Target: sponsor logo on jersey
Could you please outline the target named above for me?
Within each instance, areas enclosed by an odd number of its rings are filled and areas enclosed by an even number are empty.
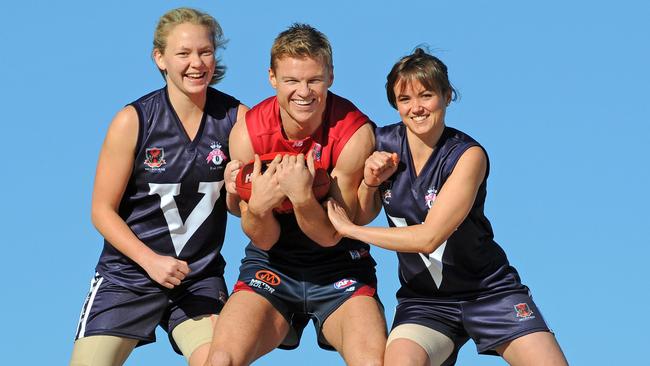
[[[518,318],[522,318],[519,320],[524,320],[528,319],[533,318],[533,312],[530,308],[527,303],[520,303],[513,306],[516,312],[516,317]]]
[[[206,162],[209,164],[211,163],[216,166],[218,166],[222,164],[227,158],[225,154],[221,149],[222,145],[217,142],[213,142],[210,146],[212,150],[210,152],[206,158]]]
[[[350,250],[349,253],[351,257],[353,260],[357,260],[368,257],[370,255],[369,254],[368,250],[361,248],[363,249],[354,250]]]
[[[342,279],[334,284],[334,287],[337,289],[344,289],[353,285],[357,283],[357,281],[353,279]]]
[[[276,274],[268,270],[260,270],[255,273],[255,278],[264,282],[272,286],[276,286],[280,284],[281,282],[280,277]]]
[[[433,188],[431,188],[427,190],[427,193],[424,198],[427,206],[430,209],[437,196],[437,190]]]
[[[313,156],[315,161],[321,161],[322,153],[322,145],[318,143],[315,143],[312,150],[313,152]]]
[[[164,149],[157,147],[152,147],[145,150],[145,159],[144,164],[151,169],[144,168],[147,170],[151,170],[164,171],[164,168],[161,169],[162,166],[166,164],[164,156]]]

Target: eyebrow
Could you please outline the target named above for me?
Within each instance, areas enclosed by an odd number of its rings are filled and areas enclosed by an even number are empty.
[[[176,48],[176,50],[190,50],[194,49],[194,47],[190,47],[183,44]],[[199,47],[196,49],[203,50],[209,49],[214,51],[214,48],[212,44],[207,44],[207,45]]]
[[[307,78],[306,80],[317,80],[315,79],[321,80],[325,78],[325,75],[321,74],[322,75],[316,75],[312,77]],[[283,76],[279,78],[282,80],[286,80],[291,79],[299,80],[300,78],[296,76],[292,76],[288,75],[287,76]]]

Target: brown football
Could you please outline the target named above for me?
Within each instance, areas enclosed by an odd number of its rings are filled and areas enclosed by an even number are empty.
[[[247,202],[250,198],[252,185],[251,178],[254,166],[254,159],[240,168],[235,182],[237,191],[242,199]],[[313,184],[313,189],[314,195],[319,202],[325,199],[328,195],[330,183],[330,177],[326,169],[319,166],[319,162],[315,162],[315,174]],[[269,153],[261,155],[260,158],[262,165],[262,173],[268,165],[278,154],[285,155],[296,155],[298,154],[287,152],[279,152],[277,153]],[[287,197],[278,207],[274,208],[275,212],[284,214],[293,212],[292,204]]]

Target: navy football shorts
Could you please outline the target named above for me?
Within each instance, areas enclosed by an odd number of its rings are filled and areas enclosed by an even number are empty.
[[[539,310],[533,301],[527,286],[521,289],[505,291],[481,297],[473,300],[457,301],[446,299],[418,298],[403,298],[399,299],[392,328],[402,324],[416,324],[428,327],[444,334],[454,342],[454,350],[452,354],[444,364],[449,365],[455,362],[459,350],[471,337],[476,344],[478,353],[498,355],[494,348],[502,344],[528,334],[541,331],[550,331]]]
[[[240,268],[240,274],[233,292],[244,291],[252,291],[264,297],[280,312],[290,325],[289,333],[278,348],[285,349],[294,349],[298,347],[302,333],[310,319],[313,321],[317,334],[318,343],[321,348],[328,350],[334,350],[322,334],[322,326],[326,319],[347,300],[355,296],[372,296],[382,306],[377,294],[374,269],[343,271],[333,274],[326,279],[319,278],[316,282],[309,274],[290,275],[262,261],[256,260],[244,259]]]
[[[110,282],[99,274],[95,274],[81,312],[75,340],[88,336],[99,335],[108,335],[139,340],[138,346],[155,342],[155,328],[159,325],[168,333],[170,342],[177,353],[181,354],[171,335],[172,330],[179,324],[189,319],[204,315],[219,314],[227,299],[227,290],[224,279],[220,277],[209,277],[182,284],[171,290],[151,293],[136,292]]]

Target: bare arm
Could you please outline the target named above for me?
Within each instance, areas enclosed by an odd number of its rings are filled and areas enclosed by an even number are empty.
[[[240,216],[241,214],[239,204],[240,199],[235,188],[235,179],[238,171],[242,165],[242,161],[233,159],[231,152],[231,160],[228,164],[224,172],[224,179],[227,193],[226,198],[226,202],[229,212],[236,216]],[[249,108],[241,103],[238,108],[236,125],[239,124],[245,124],[245,115]],[[232,152],[233,147],[229,143],[230,149]]]
[[[368,242],[383,248],[400,252],[421,253],[432,253],[453,233],[466,217],[472,206],[481,183],[485,175],[487,167],[487,159],[482,149],[478,147],[472,147],[462,155],[452,173],[445,183],[428,213],[424,223],[405,227],[380,228],[376,227],[366,227],[354,225],[345,215],[344,211],[337,202],[328,201],[328,212],[333,225],[345,236]]]
[[[270,167],[264,174],[260,174],[260,162],[252,174],[252,192],[248,203],[240,200],[238,194],[236,198],[241,214],[241,222],[242,228],[245,233],[258,248],[268,250],[279,240],[280,230],[279,223],[273,215],[273,208],[281,202],[284,196],[277,188],[277,182]],[[246,163],[254,158],[259,159],[255,155],[246,125],[245,117],[236,123],[231,132],[229,140],[231,159]],[[279,160],[275,162],[276,166]]]
[[[364,176],[357,193],[359,204],[359,210],[356,216],[355,222],[360,225],[365,225],[371,222],[378,214],[382,207],[380,195],[378,189],[379,185],[391,176],[396,170],[399,162],[399,158],[397,154],[383,151],[375,151],[372,155],[367,158],[364,165]]]
[[[371,125],[367,124],[358,129],[346,144],[342,150],[335,166],[331,173],[332,181],[329,194],[344,205],[343,206],[350,217],[355,217],[357,210],[357,190],[363,175],[363,168],[365,159],[372,151],[374,144],[374,137]],[[340,241],[341,236],[331,224],[323,207],[311,194],[304,200],[292,201],[298,225],[305,234],[320,245],[326,247],[334,246]]]
[[[126,107],[115,116],[110,126],[101,150],[98,162],[93,193],[91,214],[93,223],[99,232],[120,252],[140,265],[154,281],[168,288],[172,288],[180,283],[189,272],[187,263],[173,257],[158,255],[145,244],[138,239],[118,213],[119,204],[131,174],[134,161],[135,148],[138,134],[138,118],[137,113],[133,107]]]

